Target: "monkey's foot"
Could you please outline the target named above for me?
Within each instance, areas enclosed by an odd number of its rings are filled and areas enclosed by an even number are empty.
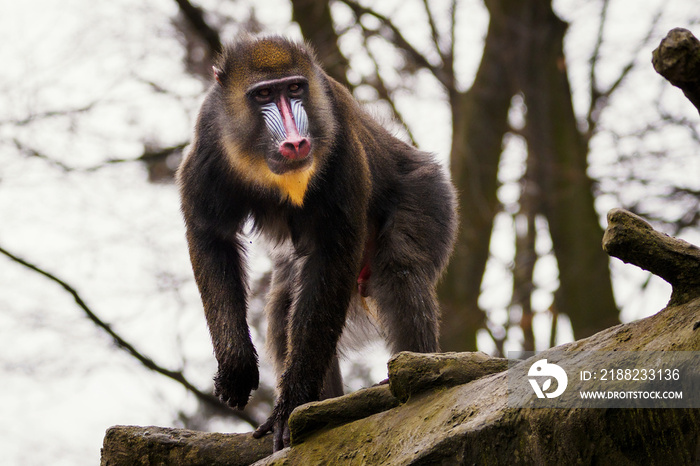
[[[277,416],[273,413],[268,419],[268,420],[256,429],[253,433],[253,437],[257,439],[261,438],[269,432],[273,432],[274,435],[273,440],[273,453],[278,451],[290,445],[290,433],[287,420],[282,421],[277,419]]]

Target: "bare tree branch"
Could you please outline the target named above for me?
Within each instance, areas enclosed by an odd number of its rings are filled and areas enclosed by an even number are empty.
[[[441,47],[440,40],[440,35],[431,10],[428,3],[428,0],[423,0],[423,4],[426,14],[428,22],[431,32],[431,37],[436,50],[444,63],[445,58]]]
[[[152,148],[146,147],[143,153],[137,157],[133,158],[114,158],[108,159],[101,163],[88,167],[76,167],[68,165],[26,145],[16,138],[13,138],[13,142],[17,149],[31,157],[42,159],[66,172],[74,172],[78,171],[89,172],[97,171],[110,165],[134,162],[143,162],[147,164],[153,163],[164,159],[171,155],[181,152],[189,145],[189,141],[162,148]]]
[[[639,54],[650,42],[655,35],[656,27],[659,23],[662,16],[664,6],[661,6],[654,16],[646,35],[642,40],[638,42],[637,46],[632,53],[629,61],[622,69],[616,80],[606,90],[601,90],[596,82],[597,77],[595,68],[600,57],[599,52],[603,42],[603,29],[607,16],[607,11],[608,1],[606,0],[603,7],[596,45],[591,61],[591,82],[590,86],[591,98],[589,109],[586,118],[588,126],[588,131],[583,135],[588,141],[595,134],[600,115],[604,108],[608,105],[610,97],[619,87],[637,64],[637,58]]]
[[[383,37],[400,50],[404,52],[408,57],[417,67],[428,69],[447,90],[451,89],[454,81],[454,77],[447,74],[444,67],[431,64],[423,54],[422,54],[409,43],[401,33],[397,26],[387,17],[369,8],[363,6],[352,0],[340,0],[344,3],[353,11],[358,20],[362,15],[367,14],[378,19],[383,27],[376,31],[372,31],[372,33]]]
[[[533,325],[534,312],[532,306],[532,295],[535,288],[533,281],[534,269],[537,259],[537,253],[535,249],[536,234],[535,227],[535,212],[533,204],[538,201],[532,198],[532,201],[523,202],[520,213],[513,217],[516,224],[515,231],[516,235],[515,242],[516,252],[512,266],[513,282],[513,290],[509,312],[509,319],[514,307],[518,307],[520,311],[520,327],[523,333],[523,351],[535,351],[535,341]],[[524,186],[523,191],[527,190],[529,186]]]
[[[13,261],[43,276],[56,283],[72,296],[78,306],[92,322],[110,336],[117,347],[125,351],[147,368],[177,382],[195,395],[198,400],[222,415],[235,417],[255,427],[259,424],[258,420],[243,412],[232,410],[220,403],[217,397],[212,394],[203,392],[192,384],[184,375],[181,370],[173,371],[165,368],[138,350],[112,329],[110,325],[101,319],[86,303],[74,287],[55,275],[13,254],[0,246],[0,253],[6,256]]]
[[[74,170],[74,168],[58,160],[56,160],[32,148],[27,147],[20,141],[16,138],[13,138],[12,142],[19,151],[24,153],[31,157],[38,158],[47,161],[49,164],[59,168],[65,172],[69,172]]]
[[[166,158],[171,155],[181,152],[189,145],[189,141],[162,148],[152,148],[146,147],[141,155],[135,158],[115,158],[109,159],[102,163],[82,170],[86,171],[96,171],[109,165],[133,162],[139,162],[152,163]]]
[[[31,114],[23,119],[17,120],[14,119],[10,120],[0,120],[0,125],[26,126],[35,121],[50,118],[75,115],[75,114],[84,113],[92,109],[98,102],[93,102],[84,106],[66,110],[52,110]]]
[[[342,53],[338,45],[339,34],[336,32],[328,0],[323,1],[315,0],[291,0],[292,10],[292,19],[298,24],[305,39],[311,42],[326,72],[346,87],[352,90],[354,86],[347,80],[347,72],[349,68],[349,63],[347,59]]]
[[[457,0],[452,0],[450,8],[450,40],[448,52],[444,60],[444,67],[449,76],[452,76],[452,86],[454,87],[456,79],[455,78],[454,68],[455,46],[456,17],[457,4]]]
[[[372,52],[370,47],[367,46],[367,36],[364,36],[365,45],[365,49],[373,63],[375,71],[372,82],[368,83],[377,91],[379,98],[387,102],[391,109],[394,117],[402,126],[411,142],[415,146],[417,146],[415,139],[409,127],[406,123],[402,115],[396,105],[392,93],[386,85],[380,74],[378,61]]]
[[[593,120],[593,115],[595,111],[596,105],[600,96],[597,79],[597,73],[598,69],[597,65],[600,58],[600,51],[603,43],[604,29],[607,22],[607,15],[609,3],[609,0],[603,0],[599,25],[596,38],[596,41],[593,52],[589,61],[590,65],[589,76],[590,101],[587,116],[588,127],[591,128],[596,124]]]
[[[188,0],[175,0],[179,7],[181,12],[194,31],[207,43],[212,53],[215,54],[221,51],[222,47],[221,39],[218,31],[210,26],[205,20],[203,10],[199,7],[195,6]]]
[[[659,23],[662,16],[662,9],[659,9],[655,15],[645,37],[637,44],[637,48],[632,52],[632,57],[626,66],[622,70],[622,71],[616,80],[611,84],[607,90],[603,91],[602,96],[608,99],[612,94],[620,85],[634,67],[636,62],[635,58],[651,41],[655,35],[656,27]]]
[[[549,347],[552,348],[556,346],[556,341],[558,325],[558,319],[559,313],[556,306],[552,305],[549,310],[552,316],[552,319],[550,329],[550,334]]]

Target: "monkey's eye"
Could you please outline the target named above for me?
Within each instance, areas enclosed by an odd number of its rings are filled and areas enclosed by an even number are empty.
[[[272,96],[272,92],[271,89],[267,88],[263,88],[258,90],[255,92],[255,98],[258,102],[265,103],[270,101]]]
[[[301,84],[297,83],[293,83],[289,85],[288,90],[290,95],[296,97],[297,97],[303,94],[304,90],[303,86]]]

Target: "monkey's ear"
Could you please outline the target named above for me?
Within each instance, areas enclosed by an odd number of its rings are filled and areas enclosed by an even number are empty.
[[[222,70],[221,70],[215,66],[212,66],[213,71],[215,79],[219,84],[222,84],[222,81],[224,76]]]

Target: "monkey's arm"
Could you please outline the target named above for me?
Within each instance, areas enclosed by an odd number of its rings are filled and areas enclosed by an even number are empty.
[[[251,340],[246,318],[247,310],[247,291],[243,244],[238,234],[227,238],[201,228],[189,227],[187,237],[196,281],[200,290],[206,317],[218,364],[218,372],[215,378],[215,393],[224,403],[242,410],[247,403],[252,390],[258,388],[259,376],[256,351]]]

